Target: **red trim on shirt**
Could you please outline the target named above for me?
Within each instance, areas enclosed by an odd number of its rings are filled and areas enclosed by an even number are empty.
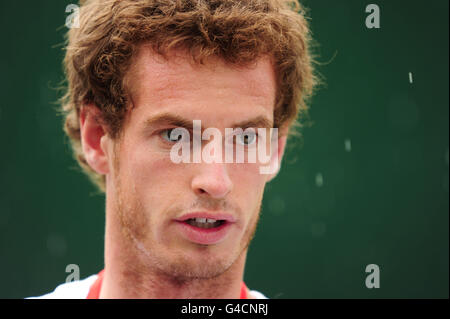
[[[87,299],[99,299],[100,292],[104,275],[104,269],[98,273],[98,276],[96,280],[91,286],[89,290],[89,292],[87,296]],[[241,284],[240,299],[248,299],[247,296],[247,288],[244,282],[242,280]]]
[[[240,299],[248,299],[247,296],[247,288],[244,282],[242,280],[241,285]]]
[[[100,292],[103,279],[104,275],[104,269],[98,273],[98,276],[96,280],[91,286],[88,294],[87,299],[99,299]]]

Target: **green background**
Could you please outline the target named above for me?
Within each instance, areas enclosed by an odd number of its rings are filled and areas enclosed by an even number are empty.
[[[310,115],[314,124],[304,130],[303,147],[299,141],[290,148],[278,178],[268,185],[258,231],[249,251],[245,277],[246,284],[272,298],[448,298],[449,230],[449,87],[448,0],[417,1],[305,0],[304,4],[309,8],[313,33],[317,43],[318,69],[325,82],[312,100]],[[62,79],[62,43],[65,31],[66,7],[71,1],[2,1],[0,5],[0,33],[2,41],[0,55],[0,298],[20,298],[44,294],[51,291],[67,277],[66,264],[79,264],[82,279],[103,268],[104,199],[79,171],[62,130],[62,118],[56,115],[54,101],[60,96],[54,89]],[[381,11],[381,29],[367,29],[365,7],[370,3],[379,4]],[[380,266],[380,289],[367,289],[365,268],[369,263]],[[414,83],[408,80],[411,71]]]

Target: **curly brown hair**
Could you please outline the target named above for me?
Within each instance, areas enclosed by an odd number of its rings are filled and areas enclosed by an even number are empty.
[[[297,1],[283,0],[80,0],[79,28],[70,28],[67,34],[66,52],[63,64],[67,82],[67,87],[61,102],[65,120],[64,130],[70,139],[75,157],[84,171],[101,190],[105,191],[105,176],[95,173],[86,162],[81,146],[79,115],[82,105],[93,104],[100,110],[101,120],[114,140],[121,131],[126,112],[131,102],[124,78],[139,45],[143,43],[150,44],[154,51],[165,57],[169,49],[186,48],[195,61],[201,63],[210,56],[218,57],[231,64],[245,66],[264,55],[272,56],[277,77],[277,100],[274,110],[274,128],[301,126],[297,120],[299,112],[307,114],[306,100],[311,96],[316,80],[312,65],[313,60],[310,48],[311,36],[304,9]],[[296,134],[295,130],[288,129],[288,135]]]

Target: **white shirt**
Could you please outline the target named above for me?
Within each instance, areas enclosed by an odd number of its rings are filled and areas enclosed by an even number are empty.
[[[88,277],[82,280],[65,283],[58,286],[56,288],[53,292],[40,296],[26,298],[29,299],[86,299],[88,295],[90,289],[96,280],[98,276],[97,274]],[[266,296],[259,292],[251,289],[250,294],[257,299],[268,299]]]

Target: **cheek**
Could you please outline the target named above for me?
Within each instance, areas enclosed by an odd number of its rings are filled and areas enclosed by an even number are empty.
[[[264,174],[260,174],[260,170],[261,164],[259,163],[236,163],[227,165],[231,165],[228,170],[228,172],[232,178],[235,182],[235,186],[244,187],[244,185],[250,189],[258,189],[264,186],[266,178]]]
[[[127,156],[129,177],[130,181],[134,186],[134,191],[140,200],[153,207],[164,204],[164,202],[171,202],[173,196],[176,196],[177,192],[183,185],[184,181],[182,179],[183,175],[183,165],[178,165],[171,162],[169,154],[162,152],[153,152],[141,146],[137,145],[133,147],[134,151],[129,151]]]
[[[266,175],[260,174],[259,170],[260,164],[244,163],[241,164],[233,164],[232,169],[228,171],[231,172],[231,178],[234,184],[233,189],[234,199],[237,200],[242,209],[246,214],[251,215],[254,211],[256,206],[260,204],[266,183]]]

